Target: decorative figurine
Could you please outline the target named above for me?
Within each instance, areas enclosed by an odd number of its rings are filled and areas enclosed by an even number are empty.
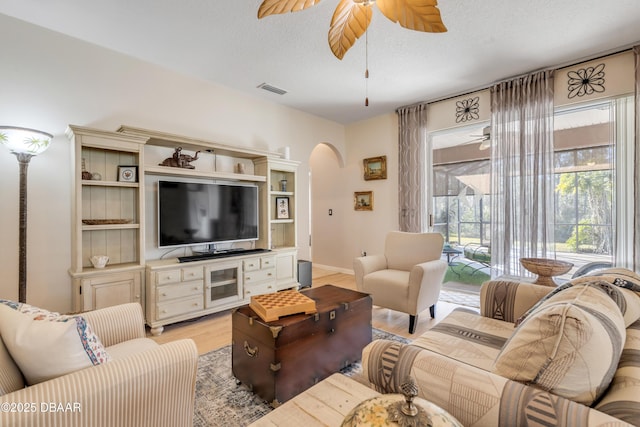
[[[195,166],[191,165],[190,163],[198,159],[198,155],[200,151],[196,151],[193,156],[186,154],[181,153],[183,147],[177,147],[174,152],[172,156],[167,158],[158,165],[165,166],[182,168],[191,169],[195,169]]]

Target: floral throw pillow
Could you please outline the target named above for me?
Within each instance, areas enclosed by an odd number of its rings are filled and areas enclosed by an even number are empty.
[[[9,352],[21,371],[29,385],[48,380],[84,368],[108,362],[110,358],[103,345],[82,316],[72,315],[62,315],[37,308],[29,305],[6,300],[0,300],[0,333]]]

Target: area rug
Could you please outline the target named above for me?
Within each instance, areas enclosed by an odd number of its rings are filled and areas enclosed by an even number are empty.
[[[463,306],[475,308],[479,309],[480,305],[480,297],[478,293],[464,292],[462,291],[446,289],[442,288],[438,300]]]
[[[237,385],[231,370],[231,346],[229,345],[200,356],[198,362],[194,419],[194,427],[222,426],[229,427],[243,427],[265,415],[273,409],[269,405],[251,392],[243,385]],[[374,328],[373,333],[373,339],[389,339],[405,343],[410,341],[402,337]],[[340,371],[348,376],[357,372],[361,368],[360,364],[355,364]]]

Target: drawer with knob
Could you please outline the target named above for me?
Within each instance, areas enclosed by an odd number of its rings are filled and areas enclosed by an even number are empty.
[[[204,306],[203,295],[179,300],[175,300],[159,303],[157,304],[156,311],[156,318],[161,319],[168,318],[189,313],[203,310]]]
[[[158,302],[198,295],[202,297],[203,293],[203,280],[196,280],[194,281],[186,282],[161,286],[157,288],[156,298]]]
[[[270,269],[263,269],[254,271],[244,272],[243,275],[244,284],[249,285],[253,283],[257,283],[271,280],[275,280],[275,275],[276,271],[274,267]]]
[[[276,292],[276,287],[274,282],[268,282],[266,283],[258,284],[251,286],[245,286],[244,291],[244,298],[249,299],[250,297],[265,294]]]

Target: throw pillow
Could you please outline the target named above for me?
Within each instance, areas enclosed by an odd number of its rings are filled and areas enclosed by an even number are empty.
[[[32,385],[44,381],[81,369],[109,361],[109,356],[96,335],[91,330],[85,319],[80,316],[62,316],[39,309],[33,310],[32,306],[1,302],[0,307],[0,332],[7,349],[22,372],[28,385]],[[21,310],[29,312],[24,314]]]
[[[617,368],[626,336],[624,321],[618,305],[599,287],[588,283],[569,287],[549,298],[523,321],[503,347],[494,364],[493,372],[504,377],[534,386],[589,406],[600,397],[608,387]]]
[[[598,270],[572,280],[554,289],[516,320],[515,325],[517,326],[528,316],[547,300],[565,289],[577,284],[582,284],[590,282],[598,282],[603,281],[612,285],[607,292],[619,306],[623,314],[625,321],[625,327],[640,319],[640,275],[628,269],[622,268],[607,268],[609,269]],[[606,287],[602,283],[600,286]]]
[[[597,277],[606,280],[619,287],[629,289],[640,294],[640,275],[631,270],[624,268],[609,268],[607,269],[597,270],[577,279],[581,279],[585,277]]]

